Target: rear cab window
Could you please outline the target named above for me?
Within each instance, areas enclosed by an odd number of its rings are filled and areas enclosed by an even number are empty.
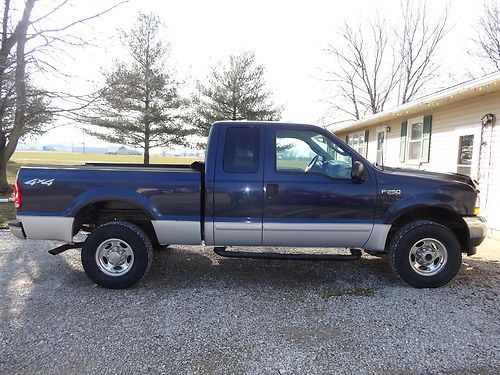
[[[260,133],[258,128],[250,127],[231,127],[226,130],[223,155],[223,169],[225,173],[257,173],[259,169]]]

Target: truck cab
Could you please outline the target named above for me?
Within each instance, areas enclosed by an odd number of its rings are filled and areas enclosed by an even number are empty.
[[[369,163],[330,133],[320,128],[308,125],[253,123],[216,123],[210,135],[210,143],[217,139],[217,145],[209,144],[206,173],[206,207],[205,242],[219,246],[282,246],[305,247],[364,247],[374,229],[377,194],[377,184],[375,175]],[[388,231],[388,226],[377,223],[377,231]],[[354,165],[363,172],[357,177],[352,175]],[[380,248],[386,244],[374,244]]]

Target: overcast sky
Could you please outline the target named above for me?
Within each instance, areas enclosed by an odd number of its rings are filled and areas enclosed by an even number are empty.
[[[301,1],[255,0],[251,1],[227,0],[194,1],[190,0],[133,0],[95,21],[78,31],[94,38],[100,47],[74,51],[74,61],[62,58],[66,70],[73,77],[64,81],[51,78],[50,85],[75,91],[89,90],[89,81],[99,82],[99,73],[102,68],[110,65],[113,57],[120,58],[124,53],[116,37],[116,28],[125,28],[133,23],[138,11],[153,12],[161,17],[167,28],[166,38],[171,44],[171,54],[179,75],[188,82],[205,77],[210,66],[231,54],[247,50],[255,51],[258,62],[266,66],[268,87],[274,92],[274,101],[285,106],[282,120],[318,124],[327,110],[327,105],[320,100],[326,97],[325,84],[318,79],[321,75],[320,68],[326,66],[329,61],[323,50],[330,42],[334,44],[337,38],[336,32],[345,20],[354,25],[361,24],[378,13],[389,20],[397,20],[401,13],[399,0],[372,1],[368,0],[330,1],[311,0]],[[450,0],[450,25],[452,29],[442,45],[439,53],[444,66],[441,82],[436,82],[436,88],[463,80],[465,71],[475,62],[466,55],[466,44],[474,35],[474,26],[481,13],[483,0]],[[83,135],[74,125],[50,131],[38,140],[39,144],[56,143],[77,144],[83,142]],[[86,14],[102,8],[113,1],[79,1],[59,15],[60,19],[70,18],[75,14]],[[447,2],[442,0],[428,1],[431,15],[440,15]],[[86,145],[103,145],[98,141],[86,136]]]

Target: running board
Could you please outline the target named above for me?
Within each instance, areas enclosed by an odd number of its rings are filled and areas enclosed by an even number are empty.
[[[78,242],[74,243],[68,243],[55,248],[48,251],[49,254],[53,255],[57,255],[70,249],[79,248],[80,248],[83,246],[84,242]]]
[[[249,252],[227,251],[225,247],[214,247],[214,252],[218,255],[223,257],[238,258],[272,259],[275,260],[297,260],[304,261],[302,260],[315,261],[353,261],[358,260],[361,256],[361,250],[357,249],[351,249],[351,255],[331,254],[297,254],[271,253]]]

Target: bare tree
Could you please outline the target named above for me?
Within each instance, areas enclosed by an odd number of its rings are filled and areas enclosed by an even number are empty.
[[[6,166],[16,147],[25,125],[26,121],[27,98],[26,91],[26,72],[25,49],[27,38],[27,32],[29,25],[31,13],[35,4],[35,0],[26,0],[25,6],[21,17],[13,31],[9,33],[8,26],[10,7],[10,0],[5,0],[2,30],[2,44],[0,48],[0,94],[4,89],[6,78],[5,74],[10,68],[14,73],[15,79],[14,83],[15,101],[14,119],[12,128],[9,134],[5,134],[3,121],[5,116],[1,119],[0,131],[3,139],[3,146],[0,150],[0,191],[8,190],[9,186],[7,182],[6,173]],[[14,46],[16,46],[15,55],[13,51]],[[5,102],[3,101],[4,107],[6,107]]]
[[[477,57],[485,64],[481,66],[483,73],[489,73],[500,70],[500,6],[498,1],[493,0],[490,2],[484,2],[484,12],[476,28],[477,36],[473,41],[475,45],[474,49],[468,51],[470,55]]]
[[[402,24],[391,26],[384,20],[379,18],[371,22],[364,22],[368,27],[354,29],[346,22],[340,32],[340,42],[327,48],[326,53],[334,57],[334,62],[326,72],[327,76],[325,80],[334,84],[335,94],[328,101],[335,112],[347,115],[348,119],[359,119],[368,114],[374,114],[382,111],[389,102],[405,103],[411,100],[431,83],[438,73],[439,65],[436,60],[438,48],[447,33],[448,13],[447,9],[437,17],[431,18],[428,13],[426,0],[405,0],[401,4],[403,19]]]
[[[62,46],[85,46],[85,39],[71,34],[70,29],[108,12],[127,0],[118,1],[101,11],[85,16],[79,15],[75,18],[69,20],[65,17],[62,24],[55,25],[51,18],[69,4],[71,0],[55,0],[43,3],[37,0],[24,0],[20,10],[16,2],[16,7],[12,7],[11,0],[4,0],[2,22],[0,56],[0,191],[9,191],[10,187],[7,182],[6,173],[6,167],[18,144],[20,138],[32,132],[40,132],[43,125],[49,123],[55,114],[62,116],[67,112],[88,104],[88,98],[84,98],[87,103],[75,105],[82,97],[36,89],[30,81],[30,73],[37,71],[43,74],[51,70],[55,72],[62,73],[54,62],[53,52],[62,52]],[[60,108],[49,106],[50,101],[55,98],[60,100],[70,100],[74,108]],[[40,12],[36,12],[36,6],[40,6]]]
[[[428,12],[426,0],[421,0],[414,2],[410,0],[405,0],[401,4],[403,23],[402,29],[396,29],[394,34],[398,36],[398,41],[397,46],[401,64],[401,73],[399,83],[398,104],[406,103],[410,101],[437,76],[439,69],[439,65],[436,59],[436,53],[440,43],[447,34],[448,12],[447,7],[434,22]]]
[[[340,45],[329,45],[326,52],[333,57],[335,62],[330,70],[326,72],[328,76],[326,80],[335,83],[338,91],[331,105],[337,110],[355,119],[359,119],[368,113],[372,114],[382,111],[398,81],[399,67],[396,57],[388,44],[389,40],[384,20],[379,19],[369,24],[369,34],[360,28],[354,29],[346,22],[339,33],[341,41]]]

